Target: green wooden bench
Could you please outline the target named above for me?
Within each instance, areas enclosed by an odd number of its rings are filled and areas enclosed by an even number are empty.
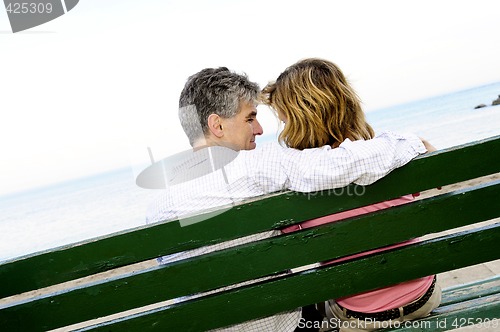
[[[162,266],[151,264],[153,258],[282,227],[320,216],[500,172],[500,136],[422,156],[371,185],[364,187],[350,186],[340,190],[306,194],[291,192],[281,193],[242,204],[205,221],[182,227],[178,221],[163,222],[0,263],[0,331],[37,331],[53,329],[91,320],[89,329],[123,331],[149,330],[168,331],[201,331],[271,315],[328,299],[340,297],[428,275],[499,259],[500,228],[498,223],[440,237],[335,265],[322,266],[174,304],[166,300],[207,291],[326,260],[426,235],[497,218],[500,214],[500,183],[496,181],[419,200],[412,203],[322,226],[246,244]],[[442,304],[428,320],[434,330],[451,329],[453,321],[482,322],[500,317],[500,278],[494,278],[445,290]],[[105,272],[100,280],[85,283],[85,277]],[[94,319],[108,316],[108,321]],[[445,318],[448,326],[440,326]],[[225,313],[214,316],[214,311]]]

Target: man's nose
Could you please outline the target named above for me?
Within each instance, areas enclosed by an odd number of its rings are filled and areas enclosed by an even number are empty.
[[[254,124],[254,128],[253,128],[254,130],[253,131],[254,135],[262,135],[263,133],[263,129],[258,120],[256,119],[255,118]]]

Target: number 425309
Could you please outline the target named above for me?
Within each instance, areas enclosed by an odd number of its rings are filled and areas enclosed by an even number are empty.
[[[452,323],[452,327],[456,329],[459,328],[472,325],[477,325],[479,329],[480,328],[490,328],[490,327],[494,328],[498,328],[499,326],[499,320],[495,318],[494,319],[484,318],[455,318]]]
[[[6,9],[7,13],[12,14],[27,14],[29,13],[34,14],[38,14],[45,13],[49,14],[53,11],[53,7],[51,3],[43,3],[8,3]]]

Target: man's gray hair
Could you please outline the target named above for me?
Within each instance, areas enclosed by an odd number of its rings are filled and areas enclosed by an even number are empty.
[[[240,102],[258,102],[260,91],[258,84],[249,81],[248,77],[244,73],[243,75],[232,72],[226,67],[218,68],[207,68],[189,77],[181,93],[179,101],[179,119],[184,130],[189,139],[191,146],[195,141],[208,133],[208,117],[212,114],[216,114],[224,118],[230,118],[240,113]]]

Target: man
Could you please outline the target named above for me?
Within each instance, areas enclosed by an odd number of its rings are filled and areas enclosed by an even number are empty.
[[[351,141],[347,140],[334,149],[327,147],[313,149],[297,150],[283,147],[277,144],[267,144],[256,150],[255,137],[264,133],[257,119],[257,105],[260,92],[258,85],[249,81],[246,76],[239,75],[223,67],[205,69],[190,77],[181,93],[179,104],[179,117],[183,128],[193,148],[194,157],[182,163],[181,171],[187,172],[198,168],[202,159],[196,159],[196,154],[220,146],[235,154],[219,167],[213,167],[214,161],[208,163],[212,165],[211,172],[200,172],[184,181],[177,181],[167,189],[152,207],[147,219],[150,222],[181,219],[214,208],[229,208],[250,198],[284,190],[309,192],[343,187],[353,182],[363,185],[372,183],[396,168],[405,164],[419,154],[425,153],[426,149],[418,137],[410,135],[403,136],[387,133],[367,141]],[[294,331],[300,318],[300,309],[286,313],[237,325],[223,330],[238,331]],[[240,244],[241,239],[161,258],[160,262],[165,263]],[[262,234],[262,238],[274,235],[270,232]],[[172,178],[179,177],[177,173]]]
[[[232,73],[226,68],[205,69],[189,78],[181,94],[179,104],[179,116],[181,124],[193,148],[205,146],[225,146],[234,150],[253,150],[256,146],[254,137],[264,133],[256,117],[257,113],[256,105],[259,94],[259,88],[257,84],[251,82],[244,76]]]

